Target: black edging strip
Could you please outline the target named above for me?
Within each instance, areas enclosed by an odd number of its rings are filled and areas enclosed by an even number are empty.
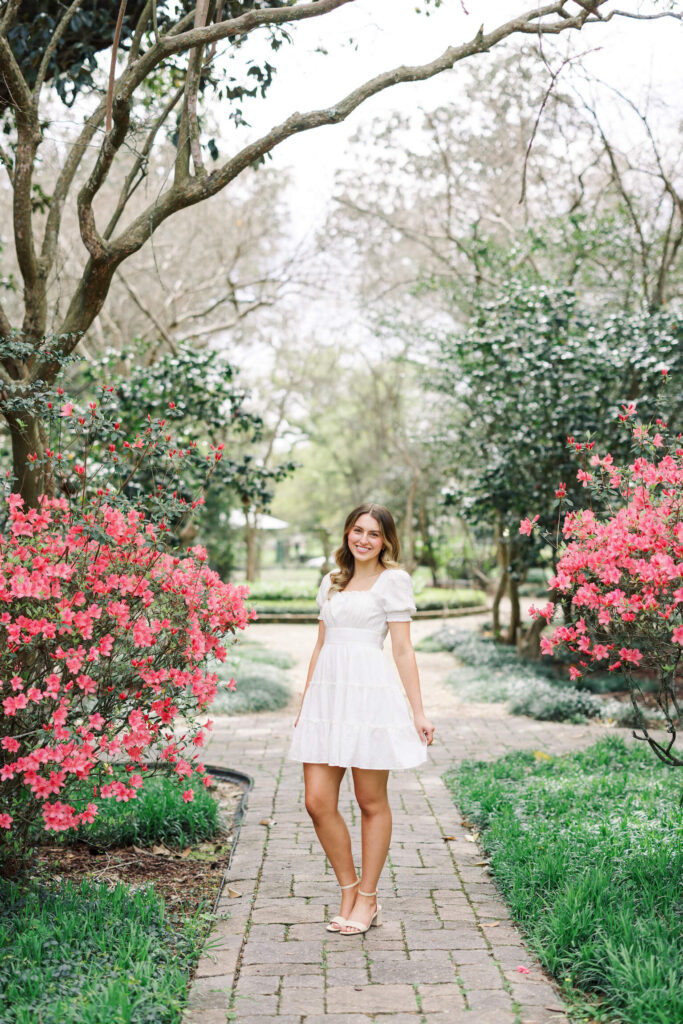
[[[236,848],[248,803],[248,795],[254,784],[254,780],[252,776],[239,771],[210,765],[205,765],[206,771],[219,780],[232,782],[242,786],[243,790],[242,796],[233,817],[234,836],[229,855],[228,862],[222,877],[218,892],[215,899],[212,914],[215,918],[221,897],[229,876],[234,852]]]

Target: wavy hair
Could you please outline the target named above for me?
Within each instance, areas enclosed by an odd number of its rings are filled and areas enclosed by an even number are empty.
[[[368,502],[357,507],[348,515],[344,525],[342,542],[333,555],[338,568],[330,574],[331,585],[328,591],[328,598],[333,593],[344,589],[354,575],[355,561],[348,544],[348,534],[361,515],[368,514],[376,520],[379,526],[383,544],[378,560],[383,569],[402,568],[399,562],[400,552],[400,545],[394,520],[389,510],[383,505]]]

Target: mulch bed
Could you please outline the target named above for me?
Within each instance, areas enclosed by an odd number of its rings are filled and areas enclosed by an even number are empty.
[[[217,780],[213,794],[220,804],[220,816],[224,830],[216,837],[179,851],[160,845],[148,848],[128,847],[101,849],[79,842],[72,845],[46,842],[39,846],[33,872],[46,880],[78,882],[82,878],[98,880],[113,886],[120,882],[139,888],[152,884],[171,910],[192,914],[207,900],[213,902],[217,896],[235,838],[235,814],[244,791],[242,786],[230,781]]]

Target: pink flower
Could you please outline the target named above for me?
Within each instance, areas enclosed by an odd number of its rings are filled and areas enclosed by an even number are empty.
[[[683,624],[682,626],[676,627],[673,632],[671,638],[674,642],[679,644],[683,644]]]
[[[535,515],[533,519],[525,518],[520,521],[519,533],[525,535],[530,536],[532,532],[534,524],[539,520],[539,515]]]
[[[530,973],[530,969],[525,966],[520,965],[516,969],[518,973],[524,974],[528,974]]]
[[[78,815],[79,819],[82,823],[92,824],[93,823],[98,812],[98,808],[96,804],[92,803],[88,803],[85,811]]]
[[[9,829],[13,820],[12,816],[8,813],[0,814],[0,828]]]
[[[60,415],[64,417],[70,417],[73,411],[73,404],[66,402],[68,403],[63,404],[61,408]]]
[[[183,792],[183,799],[186,803],[194,801],[194,793],[192,789],[188,789]]]

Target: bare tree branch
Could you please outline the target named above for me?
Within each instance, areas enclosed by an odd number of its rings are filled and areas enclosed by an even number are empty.
[[[0,34],[6,35],[12,27],[16,18],[21,2],[21,0],[9,0],[5,7],[3,15],[0,21]]]
[[[92,201],[106,178],[116,153],[125,139],[130,125],[130,104],[117,98],[114,104],[114,127],[106,136],[94,167],[88,179],[78,194],[77,205],[82,240],[91,257],[97,260],[107,258],[109,245],[97,231],[92,208]]]
[[[118,272],[118,276],[127,292],[137,307],[153,324],[174,355],[177,355],[177,349],[173,340],[166,330],[161,322],[154,313],[142,300],[140,296],[133,286],[128,282],[119,268]]]
[[[631,196],[625,186],[619,167],[615,152],[604,131],[596,112],[583,98],[582,103],[595,122],[599,134],[609,161],[615,183],[621,195],[638,239],[640,255],[640,266],[642,287],[646,302],[650,302],[648,273],[649,265],[649,248],[640,219],[635,209]]]
[[[667,11],[650,14],[641,14],[637,12],[630,12],[622,10],[614,10],[604,16],[600,16],[599,20],[605,23],[610,21],[613,17],[622,17],[637,20],[642,20],[646,21],[657,20],[664,18],[672,18],[678,20],[683,20],[683,14],[671,11]]]
[[[128,66],[137,59],[143,35],[151,14],[153,13],[154,17],[154,24],[156,27],[156,6],[152,0],[147,0],[138,19],[138,20],[130,47],[127,64]],[[158,37],[158,26],[157,30],[155,38]]]
[[[17,258],[24,283],[26,299],[25,324],[29,329],[40,328],[41,315],[45,309],[45,297],[44,282],[39,282],[39,271],[33,236],[32,183],[35,156],[40,140],[40,130],[36,111],[31,93],[5,36],[0,36],[0,73],[10,94],[15,113],[17,129],[17,141],[14,167],[13,200],[14,235]]]
[[[157,134],[168,118],[170,114],[184,94],[184,86],[180,86],[171,97],[153,124],[137,157],[121,189],[116,207],[102,236],[105,240],[110,238],[125,208],[128,201],[146,175],[147,162],[154,144]]]
[[[0,161],[6,169],[10,183],[13,185],[14,181],[14,161],[12,156],[0,144]]]
[[[202,176],[206,174],[201,154],[197,109],[199,82],[202,63],[203,48],[200,46],[191,51],[186,82],[185,109],[190,146],[195,175]],[[205,27],[208,15],[209,0],[198,0],[195,12],[195,28]]]
[[[105,131],[109,134],[112,124],[112,111],[116,64],[118,50],[123,21],[127,4],[127,0],[120,0],[119,10],[115,30],[112,48],[110,71],[107,94]]]

